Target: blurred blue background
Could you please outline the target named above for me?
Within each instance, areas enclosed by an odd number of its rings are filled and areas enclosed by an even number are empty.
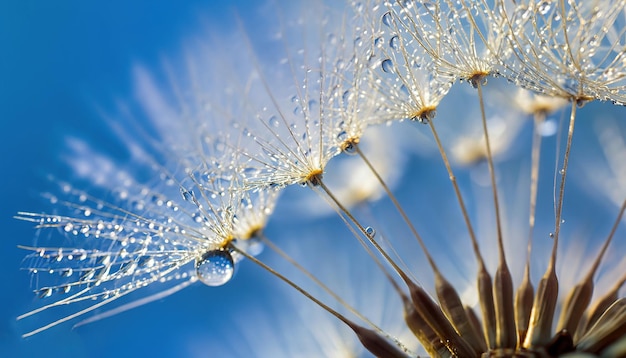
[[[52,173],[59,178],[71,177],[61,158],[65,146],[64,137],[70,135],[81,137],[97,148],[116,147],[99,110],[112,110],[118,100],[126,101],[133,97],[132,66],[139,63],[149,68],[160,68],[162,58],[180,53],[182,39],[202,33],[208,28],[226,33],[236,31],[235,12],[243,17],[254,16],[257,1],[239,1],[237,5],[213,1],[114,1],[95,3],[80,1],[5,1],[0,4],[0,169],[0,222],[3,226],[0,250],[0,269],[3,274],[0,292],[0,355],[8,357],[33,357],[50,356],[77,357],[146,356],[172,357],[185,356],[209,356],[220,342],[221,332],[227,337],[231,332],[230,320],[234,311],[243,306],[252,307],[273,297],[272,286],[263,284],[269,276],[246,262],[242,263],[235,280],[217,290],[197,284],[163,300],[72,330],[73,321],[24,340],[19,336],[25,331],[15,317],[33,308],[37,300],[29,286],[29,275],[19,269],[24,252],[16,246],[32,244],[36,234],[31,223],[14,220],[13,216],[19,211],[45,211],[49,208],[39,195],[46,187],[45,175]],[[572,180],[568,218],[584,218],[589,232],[598,230],[600,239],[614,218],[614,207],[601,198],[598,203],[589,204],[594,190],[584,191],[585,183]],[[436,155],[432,160],[411,159],[414,168],[401,188],[405,194],[420,189],[429,193],[423,200],[440,198],[444,190],[450,195],[449,184]],[[433,222],[447,215],[446,208],[452,200],[447,197],[416,213],[425,222]],[[577,137],[591,136],[590,121],[582,120],[579,125]],[[439,171],[435,177],[421,175],[426,165],[434,165]],[[298,232],[298,223],[281,222],[281,228],[287,232]],[[537,212],[551,220],[552,205],[543,205]],[[539,229],[545,238],[553,223],[544,219]],[[468,189],[471,172],[459,172],[459,179]],[[554,154],[541,164],[548,174],[552,171]],[[515,176],[520,166],[518,161],[503,167]],[[515,156],[526,157],[528,146],[525,141]],[[601,113],[600,106],[592,105],[585,108],[586,113]],[[540,193],[549,198],[552,187],[548,181]],[[546,141],[546,146],[555,147],[553,138]],[[247,29],[255,31],[252,22]],[[41,325],[49,323],[42,318]]]
[[[228,285],[218,297],[207,287],[196,285],[168,301],[168,305],[158,307],[159,313],[148,307],[135,310],[121,320],[109,319],[77,331],[68,324],[59,329],[26,339],[19,337],[24,331],[14,317],[33,308],[36,300],[29,287],[29,275],[19,269],[24,252],[16,246],[32,244],[35,234],[31,223],[18,221],[11,218],[19,211],[41,211],[50,209],[40,197],[48,172],[60,178],[70,177],[60,159],[64,147],[64,136],[73,133],[92,142],[95,147],[107,147],[107,138],[98,108],[110,109],[117,98],[125,100],[131,97],[132,65],[138,63],[158,67],[161,56],[179,52],[182,39],[206,26],[232,32],[235,7],[228,2],[206,1],[117,1],[97,2],[71,1],[2,1],[0,5],[0,167],[3,174],[0,178],[0,218],[3,228],[0,250],[0,268],[3,272],[0,293],[0,357],[61,356],[65,357],[132,356],[174,356],[205,355],[195,350],[206,349],[201,344],[194,348],[189,342],[199,342],[211,332],[217,332],[224,328],[222,315],[228,314],[216,304],[228,296],[236,306],[240,284]],[[240,0],[238,12],[245,17],[247,2]]]

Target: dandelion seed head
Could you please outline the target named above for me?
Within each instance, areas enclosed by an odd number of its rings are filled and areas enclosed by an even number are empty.
[[[624,71],[622,30],[624,22],[624,3],[620,1],[607,3],[595,1],[580,3],[567,2],[561,5],[549,2],[536,2],[531,1],[522,3],[507,15],[511,25],[510,46],[512,52],[502,70],[506,77],[526,88],[539,93],[570,99],[583,103],[592,99],[609,100],[619,103],[623,102],[623,75]],[[609,8],[613,10],[604,11]]]
[[[563,108],[568,103],[565,99],[557,97],[538,95],[523,89],[518,89],[514,99],[513,104],[520,110],[528,114],[544,113],[549,114]]]
[[[247,125],[242,143],[251,159],[251,166],[258,170],[254,178],[247,178],[246,183],[250,188],[273,186],[281,187],[294,184],[305,184],[322,175],[329,160],[341,152],[343,142],[351,138],[357,138],[365,125],[357,120],[357,103],[363,103],[357,75],[343,75],[353,70],[357,71],[363,66],[355,61],[355,46],[343,32],[325,32],[318,36],[319,30],[307,32],[302,29],[313,24],[303,25],[299,22],[282,21],[280,31],[284,35],[279,38],[280,57],[286,60],[275,60],[278,70],[259,68],[259,80],[265,92],[265,102],[271,106],[262,107],[255,121],[250,121]],[[326,15],[326,10],[320,9],[325,15],[317,26],[325,27],[335,23],[332,14]]]
[[[434,115],[435,110],[442,98],[446,95],[455,79],[436,71],[436,60],[427,53],[413,34],[413,30],[418,26],[415,19],[400,6],[394,3],[389,3],[377,11],[372,11],[368,16],[379,19],[373,22],[371,30],[371,51],[365,54],[369,60],[373,62],[373,76],[370,85],[372,89],[372,100],[376,105],[378,118],[380,122],[396,119],[409,118],[427,122]],[[433,31],[431,36],[437,36],[438,32]]]
[[[146,71],[138,69],[137,85],[140,89],[140,112],[151,120],[148,125],[134,131],[128,129],[140,121],[137,113],[125,112],[128,127],[124,129],[113,122],[112,129],[119,137],[137,163],[127,166],[93,149],[83,141],[69,139],[70,150],[80,153],[69,157],[68,164],[78,179],[96,184],[89,193],[66,183],[58,183],[60,194],[53,194],[56,214],[20,213],[18,218],[35,222],[43,230],[51,231],[58,243],[27,249],[33,252],[24,259],[24,267],[34,275],[35,293],[44,299],[40,307],[20,317],[23,319],[43,311],[55,311],[58,320],[26,334],[31,335],[106,305],[112,310],[87,318],[86,323],[173,293],[197,281],[212,286],[224,285],[234,276],[236,265],[243,257],[229,251],[230,242],[246,241],[244,248],[259,253],[260,248],[253,236],[262,230],[273,210],[278,194],[276,189],[248,191],[243,187],[250,158],[239,151],[238,143],[243,139],[234,122],[233,109],[227,108],[230,103],[241,103],[241,98],[231,98],[220,105],[207,105],[200,92],[190,98],[174,91],[174,95],[162,90]],[[136,291],[145,297],[126,304],[129,296]],[[63,316],[59,306],[72,307],[74,313]],[[179,88],[180,84],[170,78],[170,88]],[[95,167],[100,163],[106,163],[100,173]],[[105,193],[101,199],[94,196],[94,192]]]

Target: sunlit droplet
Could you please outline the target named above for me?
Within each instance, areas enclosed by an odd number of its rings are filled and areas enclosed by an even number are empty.
[[[278,128],[280,124],[278,118],[275,116],[273,116],[269,118],[268,122],[271,127]]]
[[[232,256],[227,250],[213,250],[205,253],[202,258],[196,261],[196,273],[200,281],[209,286],[220,286],[225,284],[233,277],[235,266]]]
[[[390,59],[386,59],[382,61],[381,66],[383,71],[387,73],[389,73],[393,72],[393,63]]]
[[[392,19],[391,16],[392,16],[390,12],[386,12],[382,17],[382,20],[383,24],[389,27],[391,26]]]
[[[389,41],[389,45],[392,49],[397,50],[399,49],[399,36],[395,35],[397,36],[390,37],[392,38]]]

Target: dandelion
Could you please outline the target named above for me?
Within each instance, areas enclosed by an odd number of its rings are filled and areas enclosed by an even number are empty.
[[[193,99],[188,101],[179,81],[170,81],[181,111],[163,111],[161,97],[145,106],[159,135],[131,143],[135,157],[152,164],[148,173],[156,182],[145,183],[132,175],[123,175],[104,187],[117,188],[112,199],[101,199],[62,183],[66,198],[50,197],[66,214],[20,213],[20,218],[63,231],[77,246],[35,246],[24,264],[38,279],[36,292],[45,299],[68,294],[24,316],[66,305],[87,307],[30,333],[34,334],[93,310],[147,286],[164,285],[163,291],[95,315],[89,322],[168,295],[198,280],[213,286],[230,281],[237,261],[245,258],[327,314],[322,320],[297,306],[295,319],[283,306],[272,318],[272,326],[285,325],[298,344],[309,332],[315,351],[304,343],[294,347],[280,337],[263,334],[263,344],[275,340],[268,354],[290,356],[301,354],[339,355],[362,354],[390,357],[424,354],[437,357],[486,357],[623,356],[626,317],[620,292],[625,281],[622,258],[616,258],[626,202],[615,197],[610,229],[600,223],[578,241],[571,240],[577,229],[574,210],[586,218],[591,210],[581,204],[567,211],[569,225],[563,221],[565,182],[569,161],[579,161],[571,142],[578,103],[602,98],[603,88],[591,86],[593,75],[581,75],[555,59],[570,59],[580,69],[590,64],[578,56],[588,30],[601,31],[614,40],[621,36],[617,20],[601,6],[560,2],[557,10],[532,3],[440,2],[353,3],[347,15],[337,16],[320,4],[294,15],[276,10],[280,29],[269,43],[246,37],[240,42],[250,54],[227,64],[222,88],[205,91],[192,80]],[[407,160],[402,183],[394,188],[380,159],[360,148],[377,124],[399,125],[404,118],[427,124],[445,168],[428,158]],[[294,184],[307,186],[326,200],[337,216],[305,217],[318,209],[275,211],[283,221],[267,224],[280,188],[285,190],[284,201],[295,200],[289,192]],[[342,152],[355,154],[375,180],[362,184],[356,171],[345,174],[348,195],[341,196],[325,182],[329,170],[345,173],[336,157]],[[484,79],[497,74],[536,93],[501,91],[492,110],[483,96]],[[561,132],[549,127],[566,98],[572,104],[563,162],[559,164]],[[479,101],[474,105],[450,91],[460,78],[477,89]],[[605,136],[598,147],[618,159],[622,146]],[[236,311],[248,327],[262,319],[245,307]],[[568,44],[552,52],[541,52],[540,34],[550,43]],[[494,113],[509,120],[505,131],[494,131]],[[439,112],[438,127],[455,134],[445,139],[435,127],[435,109]],[[249,356],[245,349],[226,344],[225,351]],[[556,156],[555,168],[544,169],[545,157]],[[553,64],[546,70],[537,70],[532,59]],[[480,151],[460,139],[464,134],[480,144]],[[454,191],[442,195],[446,174]],[[620,45],[618,40],[603,53],[611,57]],[[535,271],[547,270],[536,286],[533,282]],[[397,140],[379,140],[381,146],[398,146]],[[145,93],[156,93],[144,74]],[[601,244],[587,242],[588,236],[605,237]],[[526,115],[535,119],[531,134],[525,121]],[[577,82],[572,91],[562,76]],[[493,160],[509,147],[509,157]],[[538,235],[551,225],[555,230],[549,235]],[[272,301],[285,296],[272,289]],[[241,23],[242,32],[250,34],[250,25]],[[482,118],[475,123],[467,120],[476,113]],[[549,77],[533,85],[533,76]],[[271,249],[261,255],[257,243]],[[174,122],[170,113],[184,113]],[[472,159],[457,167],[464,155]],[[582,176],[573,170],[573,183]],[[488,180],[476,180],[478,171]],[[204,76],[191,71],[194,80]],[[450,150],[457,161],[448,160]]]

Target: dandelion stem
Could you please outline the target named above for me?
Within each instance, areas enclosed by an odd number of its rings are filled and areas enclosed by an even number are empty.
[[[515,305],[515,319],[518,335],[518,345],[521,346],[527,333],[534,295],[534,289],[530,280],[530,259],[532,251],[532,245],[536,214],[537,193],[538,185],[540,156],[542,139],[539,129],[539,125],[544,122],[546,114],[544,110],[539,110],[534,113],[532,145],[531,154],[531,171],[529,221],[529,230],[524,275],[521,283],[516,292]]]
[[[463,337],[459,336],[445,316],[440,307],[435,303],[432,300],[425,291],[411,280],[408,276],[397,264],[372,236],[367,234],[366,230],[345,206],[343,206],[321,179],[317,178],[316,182],[334,203],[362,233],[375,248],[385,259],[402,279],[409,289],[414,306],[416,310],[441,339],[448,342],[446,345],[451,352],[458,352],[462,356],[469,356],[473,355],[473,350]]]
[[[479,266],[484,266],[484,261],[480,252],[478,243],[464,202],[461,192],[450,164],[449,160],[438,135],[434,125],[434,120],[428,121],[428,122],[434,137],[437,146],[451,181],[465,221],[472,244],[475,255],[478,262]]]
[[[464,337],[476,352],[483,352],[486,348],[486,343],[483,336],[477,334],[471,325],[458,293],[441,272],[430,254],[422,238],[418,233],[415,227],[400,204],[383,179],[364,154],[360,149],[358,144],[354,144],[355,151],[362,159],[377,179],[398,211],[418,242],[430,265],[435,275],[435,284],[438,298],[444,312],[460,334]]]
[[[514,348],[516,344],[516,332],[513,303],[513,287],[511,275],[506,260],[502,234],[499,201],[493,159],[487,125],[482,87],[484,87],[480,80],[475,81],[479,100],[481,115],[481,119],[485,141],[486,153],[492,189],[496,221],[497,237],[499,253],[499,264],[496,273],[493,289],[496,319],[497,326],[496,327],[496,348]]]
[[[585,325],[581,325],[586,328],[582,332],[588,331],[598,320],[605,312],[610,306],[610,305],[618,299],[618,293],[621,288],[626,282],[626,274],[624,274],[605,295],[597,299],[587,315],[588,319]]]
[[[564,194],[565,182],[574,129],[577,101],[571,100],[572,104],[569,125],[567,141],[563,162],[563,166],[560,170],[561,178],[558,199],[556,205],[556,214],[554,240],[550,260],[546,272],[540,282],[533,306],[528,334],[524,343],[525,348],[535,345],[545,344],[549,339],[556,302],[558,295],[558,281],[555,270],[558,242],[561,227],[562,207]]]
[[[556,253],[562,221],[562,209],[564,196],[565,184],[569,159],[574,131],[577,104],[575,100],[572,100],[571,112],[570,117],[567,140],[563,161],[563,165],[559,172],[561,174],[561,178],[559,188],[559,194],[557,203],[555,223],[555,228],[553,249],[551,259],[552,261],[556,261]],[[556,263],[552,262],[551,261],[551,266]]]
[[[562,309],[560,318],[557,327],[557,331],[566,330],[569,332],[575,332],[580,320],[590,301],[592,296],[594,287],[593,280],[594,276],[609,245],[614,235],[626,209],[626,199],[621,207],[617,218],[610,232],[593,264],[585,278],[571,290]]]
[[[401,351],[396,347],[373,331],[363,327],[355,323],[315,297],[298,285],[266,264],[257,259],[253,256],[238,248],[234,244],[230,243],[231,248],[295,289],[307,298],[328,312],[348,326],[357,336],[365,348],[375,355],[378,356],[406,358],[407,354]]]
[[[405,222],[408,226],[414,236],[417,240],[425,255],[431,267],[435,272],[440,272],[437,266],[425,245],[422,238],[418,233],[415,227],[400,204],[383,179],[378,172],[364,154],[359,147],[358,144],[354,144],[354,149],[377,179],[385,191],[387,195]]]
[[[469,233],[474,253],[478,263],[478,270],[477,281],[478,285],[479,299],[483,316],[483,329],[486,341],[489,348],[495,347],[495,334],[496,320],[493,296],[492,280],[490,275],[487,271],[482,257],[480,253],[479,246],[466,208],[457,182],[446,153],[439,138],[434,123],[434,119],[428,122],[432,132],[439,151],[451,181]]]
[[[389,336],[383,330],[353,307],[349,304],[330,288],[304,267],[282,250],[264,235],[260,233],[256,235],[260,240],[272,250],[299,270],[343,306],[360,319],[369,325],[376,331],[385,336]]]

